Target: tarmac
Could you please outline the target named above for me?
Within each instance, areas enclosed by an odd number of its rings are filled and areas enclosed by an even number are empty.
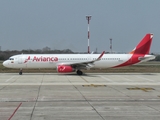
[[[80,76],[73,74],[66,75],[55,73],[23,73],[23,75],[18,75],[18,73],[0,73],[0,120],[160,120],[160,73],[88,73],[84,75]]]

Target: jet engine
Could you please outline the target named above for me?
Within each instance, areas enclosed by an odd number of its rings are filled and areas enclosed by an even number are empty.
[[[57,67],[57,71],[60,73],[64,73],[75,72],[75,70],[72,66],[66,65],[58,65]]]

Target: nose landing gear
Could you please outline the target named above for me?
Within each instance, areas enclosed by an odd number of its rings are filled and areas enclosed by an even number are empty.
[[[23,71],[22,73],[22,69],[20,69],[19,74],[20,75],[22,75]]]

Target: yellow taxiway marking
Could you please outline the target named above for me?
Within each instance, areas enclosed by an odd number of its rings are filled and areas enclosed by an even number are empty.
[[[134,88],[126,88],[129,90],[141,90],[147,92],[150,90],[156,90],[152,88],[140,88],[136,87]]]

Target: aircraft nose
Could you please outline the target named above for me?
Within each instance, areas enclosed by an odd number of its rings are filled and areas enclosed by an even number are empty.
[[[3,64],[3,66],[7,67],[7,63],[8,65],[7,61],[4,61]]]

